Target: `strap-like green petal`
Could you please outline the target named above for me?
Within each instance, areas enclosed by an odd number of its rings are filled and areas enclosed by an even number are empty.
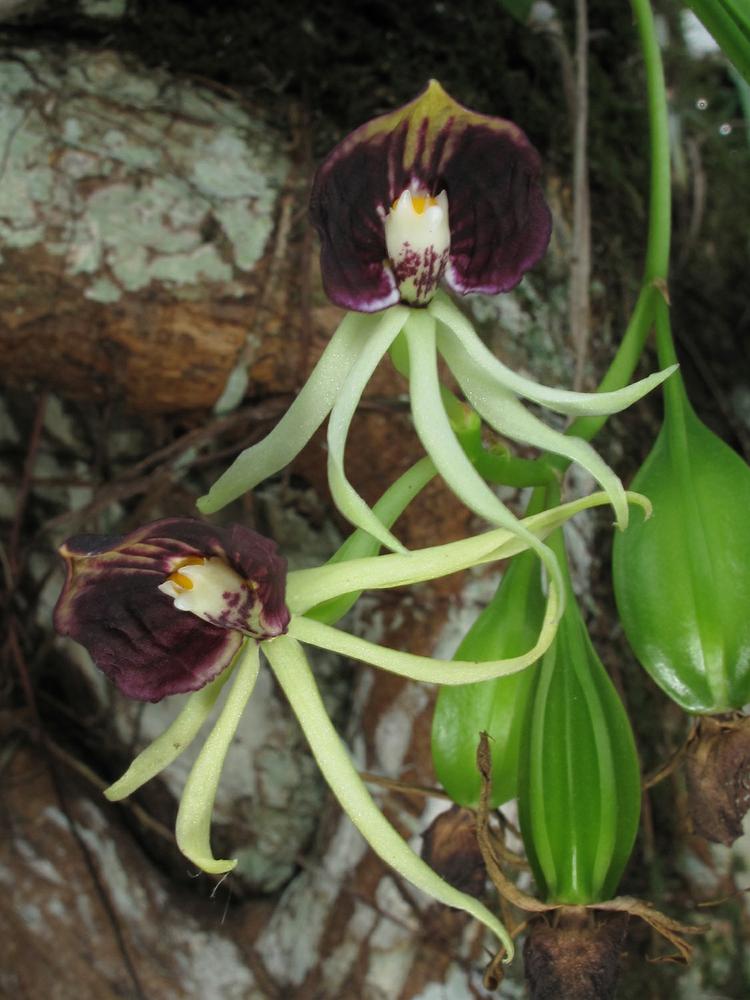
[[[564,456],[576,462],[588,471],[608,494],[616,514],[618,526],[623,530],[628,524],[628,507],[624,489],[619,478],[588,442],[564,434],[548,426],[527,410],[514,394],[499,386],[493,376],[480,367],[454,338],[442,333],[439,338],[440,350],[462,389],[468,401],[487,424],[506,437]]]
[[[323,775],[344,810],[375,852],[405,879],[441,903],[465,911],[476,918],[493,932],[506,948],[508,962],[513,957],[513,942],[506,928],[486,907],[473,897],[459,891],[440,878],[407,844],[385,817],[368,792],[329,718],[304,653],[298,643],[289,636],[281,636],[264,643],[264,652],[300,723]]]
[[[406,307],[394,306],[379,315],[379,320],[350,370],[341,388],[331,411],[328,428],[328,482],[334,502],[344,517],[357,527],[367,531],[388,548],[397,551],[405,551],[404,547],[377,517],[369,506],[347,480],[344,469],[344,453],[350,424],[365,388],[379,362],[400,332],[409,316],[409,311]]]
[[[347,313],[325,349],[313,371],[288,410],[270,433],[259,442],[241,453],[210,489],[209,493],[196,502],[202,513],[213,513],[289,464],[307,443],[330,411],[353,364],[378,321],[377,317],[363,314]]]
[[[259,647],[255,641],[249,640],[245,645],[234,674],[232,687],[220,714],[189,774],[181,799],[176,822],[176,841],[181,852],[199,868],[208,873],[221,874],[229,871],[235,867],[237,860],[214,859],[210,844],[210,828],[214,802],[225,758],[255,684],[259,668]]]
[[[453,686],[490,680],[521,671],[540,659],[549,647],[555,635],[557,622],[557,604],[554,595],[548,602],[545,617],[536,642],[526,653],[513,657],[490,661],[468,661],[454,660],[446,661],[390,649],[359,638],[336,628],[302,617],[293,617],[288,634],[299,640],[363,662],[395,674],[421,682]]]
[[[125,798],[167,767],[190,745],[213,708],[220,693],[233,671],[232,665],[205,687],[189,696],[183,708],[169,727],[136,757],[123,776],[105,790],[104,794],[111,801],[118,801]]]
[[[573,416],[607,415],[618,412],[626,408],[663,382],[678,366],[672,366],[616,391],[593,393],[584,393],[546,387],[526,378],[504,365],[482,342],[471,323],[445,293],[439,292],[428,306],[428,311],[451,332],[474,362],[501,386],[522,397],[537,403],[557,412]]]
[[[458,541],[411,551],[406,554],[391,554],[363,558],[290,572],[287,579],[286,601],[291,613],[299,615],[323,601],[354,591],[402,587],[437,578],[497,559],[508,558],[530,547],[525,536],[514,530],[499,528]],[[609,503],[609,496],[601,491],[528,517],[520,523],[526,531],[542,538],[580,511]],[[627,492],[628,502],[640,504],[650,516],[650,503],[640,494]]]
[[[443,406],[437,368],[436,321],[425,311],[414,310],[405,331],[409,351],[410,371],[410,390],[413,419],[418,436],[442,477],[450,488],[469,509],[490,522],[516,533],[538,554],[548,572],[550,583],[550,600],[555,589],[558,615],[562,613],[564,592],[562,576],[554,554],[514,516],[477,472],[455,436]]]

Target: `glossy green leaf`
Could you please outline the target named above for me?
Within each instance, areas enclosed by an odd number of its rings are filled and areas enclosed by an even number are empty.
[[[668,407],[664,425],[651,453],[632,484],[651,498],[655,513],[647,522],[637,511],[628,530],[615,539],[613,567],[618,610],[628,639],[642,665],[665,692],[685,710],[706,715],[739,708],[750,700],[750,467],[698,419],[681,391],[676,404]]]
[[[637,829],[640,806],[640,772],[631,728],[621,701],[591,643],[573,595],[569,591],[566,609],[554,642],[533,672],[533,687],[523,728],[519,765],[519,813],[524,843],[540,892],[550,902],[585,904],[612,898],[632,848]]]
[[[437,699],[432,730],[432,756],[437,777],[453,800],[464,806],[477,807],[481,788],[476,756],[480,733],[485,731],[489,734],[492,759],[492,806],[496,807],[516,795],[518,755],[520,731],[535,665],[518,673],[486,682],[441,688]],[[465,637],[455,655],[456,659],[484,661],[519,655],[532,646],[538,633],[544,613],[544,601],[539,582],[539,560],[533,552],[527,552],[513,558],[505,572],[495,597],[479,616]]]

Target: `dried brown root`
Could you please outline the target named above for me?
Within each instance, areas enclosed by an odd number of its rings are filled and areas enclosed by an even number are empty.
[[[742,715],[701,717],[686,751],[685,765],[688,793],[688,808],[695,834],[710,841],[730,845],[742,834],[742,821],[750,806],[750,717]]]
[[[524,948],[525,973],[532,1000],[609,1000],[614,997],[620,970],[620,958],[629,919],[626,914],[598,914],[586,907],[564,907],[547,916],[537,918],[531,923]]]

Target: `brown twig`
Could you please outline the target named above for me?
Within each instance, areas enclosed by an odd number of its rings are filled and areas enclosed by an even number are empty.
[[[573,230],[572,239],[573,249],[570,268],[569,319],[574,341],[576,361],[574,385],[577,390],[582,388],[590,335],[591,221],[587,147],[588,117],[588,47],[589,35],[587,9],[587,0],[576,0],[576,23],[575,88],[573,140],[574,159],[573,172]]]
[[[52,755],[69,769],[73,771],[99,792],[104,792],[109,783],[103,779],[91,768],[58,744],[45,734],[45,741],[46,747]],[[175,841],[173,832],[167,827],[153,817],[142,807],[134,801],[128,799],[119,801],[118,805],[130,810],[141,825],[172,845]],[[14,728],[20,731],[29,733],[33,731],[32,726],[17,719],[14,722]]]
[[[644,776],[642,783],[642,790],[645,791],[653,787],[672,774],[684,756],[689,745],[695,735],[698,723],[697,720],[693,720],[688,734],[684,741],[665,763],[659,766],[648,775]]]
[[[21,482],[17,494],[13,520],[10,528],[7,552],[7,559],[13,584],[17,584],[20,573],[21,560],[19,552],[23,521],[31,488],[34,467],[35,467],[43,429],[47,403],[47,393],[43,393],[40,397],[36,408],[22,473]]]
[[[451,801],[449,796],[442,790],[434,787],[417,785],[389,778],[366,771],[360,771],[359,774],[362,780],[367,783],[378,785],[393,791],[425,797],[433,797],[445,800]]]

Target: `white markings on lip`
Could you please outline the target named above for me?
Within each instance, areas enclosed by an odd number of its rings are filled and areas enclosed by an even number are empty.
[[[173,600],[177,610],[190,612],[209,623],[230,629],[235,629],[252,636],[263,637],[265,633],[260,621],[261,607],[255,593],[258,586],[251,581],[245,580],[220,557],[210,557],[198,563],[189,563],[179,567],[157,588]]]
[[[450,234],[447,196],[444,190],[436,197],[407,189],[403,191],[384,218],[386,246],[402,300],[419,305],[426,304],[437,289],[448,262],[450,246]]]

